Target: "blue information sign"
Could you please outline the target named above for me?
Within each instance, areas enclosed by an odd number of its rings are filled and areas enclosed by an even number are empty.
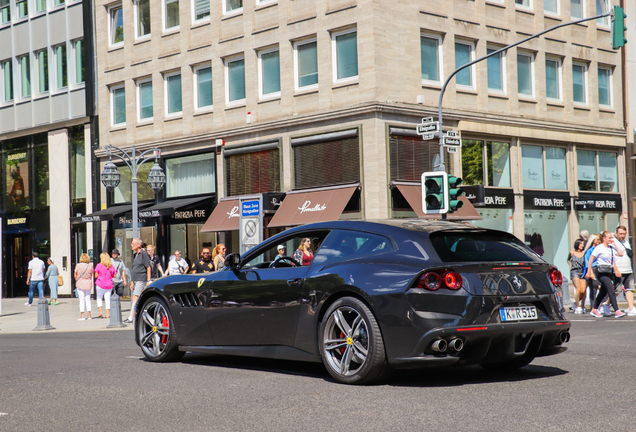
[[[254,200],[252,201],[246,201],[242,202],[241,208],[242,216],[244,217],[255,216],[259,216],[260,214],[260,201],[258,200]]]

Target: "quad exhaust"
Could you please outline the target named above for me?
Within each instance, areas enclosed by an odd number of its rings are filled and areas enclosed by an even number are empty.
[[[442,353],[446,352],[448,345],[447,341],[443,339],[438,339],[433,342],[431,346],[432,350],[438,352]]]
[[[431,349],[436,352],[443,353],[450,351],[460,352],[463,348],[463,343],[462,339],[458,338],[454,338],[449,341],[442,339],[438,339],[434,341],[431,345]]]
[[[448,344],[448,349],[451,350],[458,352],[462,350],[463,348],[463,341],[459,338],[453,338]]]

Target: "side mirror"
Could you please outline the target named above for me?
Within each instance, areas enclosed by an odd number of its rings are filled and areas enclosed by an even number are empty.
[[[233,269],[237,269],[239,268],[241,263],[240,254],[236,253],[230,253],[226,258],[224,262],[225,267],[227,267]]]

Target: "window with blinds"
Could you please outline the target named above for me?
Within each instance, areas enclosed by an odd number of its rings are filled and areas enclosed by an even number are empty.
[[[271,149],[269,150],[227,156],[225,162],[226,188],[226,196],[237,196],[257,193],[272,192],[280,191],[281,187],[280,180],[280,170],[279,149]]]
[[[360,162],[359,139],[356,135],[356,137],[324,142],[318,142],[293,146],[294,164],[294,188],[308,188],[360,182]]]
[[[433,159],[435,155],[439,155],[439,144],[437,140],[423,141],[419,136],[415,137],[396,135],[391,134],[390,137],[390,180],[415,181],[420,181],[422,173],[433,170]]]

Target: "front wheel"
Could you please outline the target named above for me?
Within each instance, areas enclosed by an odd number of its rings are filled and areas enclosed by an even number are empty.
[[[146,359],[155,362],[164,362],[179,360],[186,353],[179,351],[176,341],[176,334],[173,321],[166,303],[161,299],[157,297],[153,297],[146,301],[140,309],[140,314],[137,320],[138,331],[138,335],[142,351]]]
[[[349,384],[363,384],[380,380],[386,376],[390,369],[386,359],[385,349],[382,336],[375,317],[368,307],[359,299],[351,297],[345,297],[336,301],[330,306],[321,323],[319,333],[320,352],[325,366],[332,377],[339,382]]]

